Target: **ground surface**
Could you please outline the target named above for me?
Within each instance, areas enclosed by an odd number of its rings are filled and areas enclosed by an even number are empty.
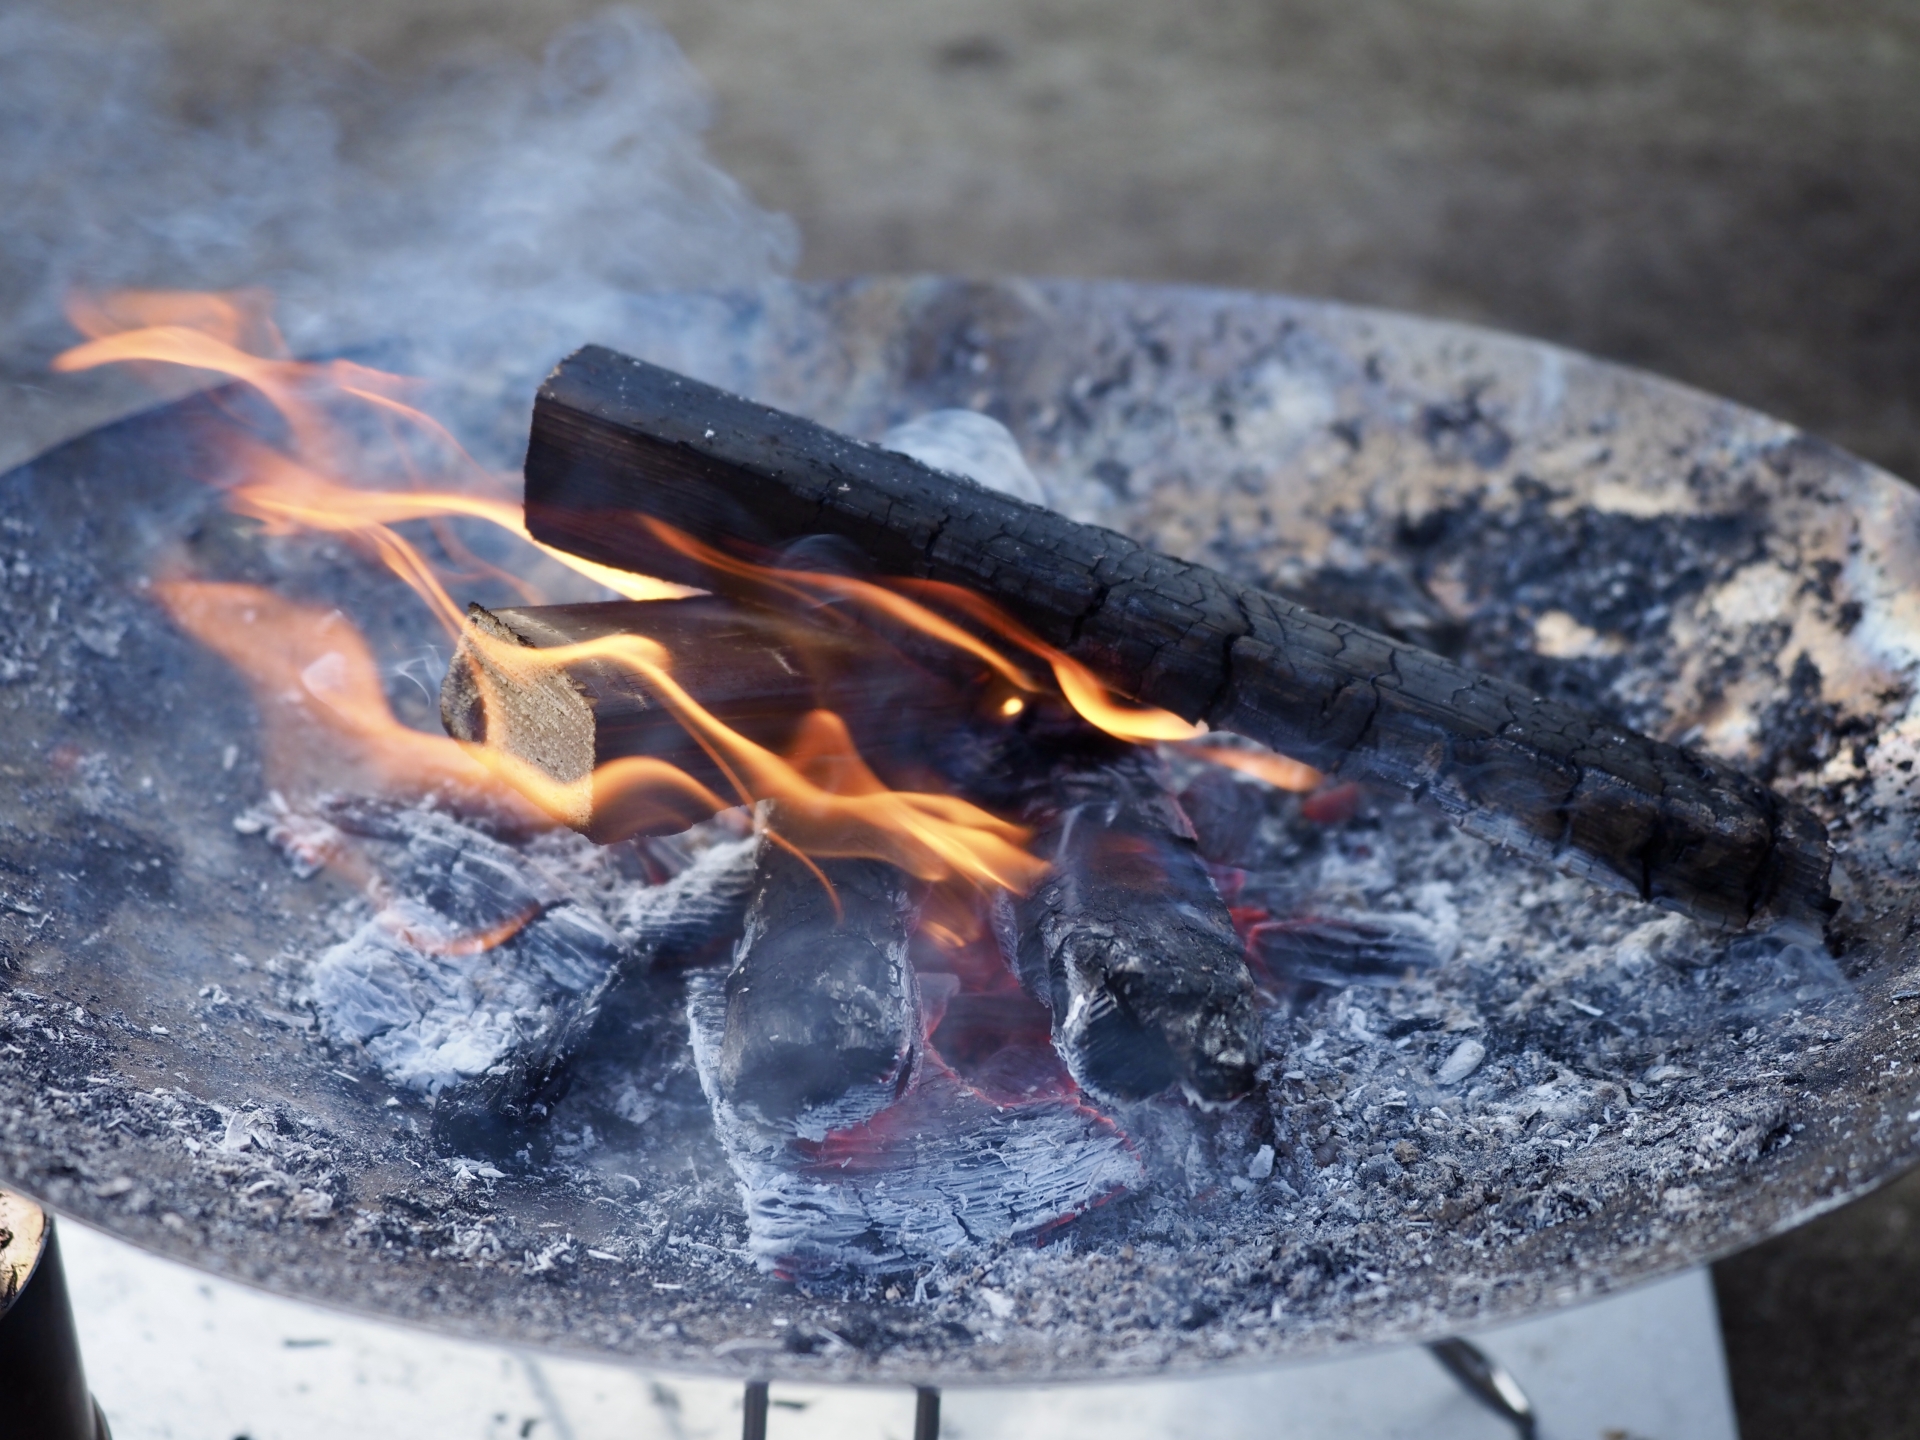
[[[1920,471],[1920,12],[1898,0],[1625,0],[1388,0],[1362,7],[1317,0],[906,0],[667,0],[655,8],[718,93],[714,153],[763,203],[793,214],[804,238],[803,275],[906,269],[1120,275],[1293,290],[1492,323],[1640,364],[1778,413],[1912,477]],[[1841,1433],[1867,1438],[1908,1433],[1920,1385],[1913,1283],[1920,1250],[1905,1221],[1920,1192],[1912,1181],[1719,1268],[1731,1367],[1748,1440]],[[295,6],[288,0],[172,0],[144,7],[195,52],[207,95],[240,91],[290,40],[345,47],[392,71],[457,42],[537,47],[554,24],[590,7],[575,0],[418,0],[406,5]]]

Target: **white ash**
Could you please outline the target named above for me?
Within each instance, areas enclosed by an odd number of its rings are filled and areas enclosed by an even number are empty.
[[[1448,1056],[1434,1075],[1438,1083],[1444,1086],[1456,1085],[1468,1078],[1480,1066],[1486,1055],[1486,1046],[1476,1040],[1468,1039],[1461,1041]]]
[[[889,429],[878,442],[881,447],[910,457],[937,470],[967,478],[991,489],[1040,506],[1048,503],[1047,491],[1029,466],[1012,432],[991,417],[971,410],[945,409],[932,411]]]
[[[237,823],[247,833],[264,833],[301,877],[350,853],[373,872],[366,888],[377,909],[347,937],[315,958],[308,977],[308,995],[330,1040],[361,1048],[391,1084],[429,1094],[485,1071],[552,1025],[557,1006],[595,998],[622,966],[644,968],[661,955],[705,937],[739,906],[751,876],[755,840],[733,838],[719,825],[679,847],[673,858],[687,867],[657,886],[620,876],[604,851],[571,834],[547,835],[516,848],[430,806],[402,809],[364,800],[327,799],[310,811],[297,810],[277,795]],[[489,931],[518,926],[503,942],[481,946]]]
[[[842,1137],[851,1147],[809,1148],[794,1131],[765,1124],[728,1104],[717,1083],[719,1050],[725,1023],[725,992],[720,977],[704,973],[689,980],[687,1009],[693,1052],[718,1135],[737,1178],[746,1212],[749,1252],[761,1268],[783,1274],[834,1277],[904,1270],[1046,1230],[1140,1187],[1146,1174],[1125,1134],[1084,1107],[1063,1099],[998,1106],[963,1084],[934,1058],[924,1060],[908,1093],[869,1128]]]
[[[883,1134],[857,1173],[822,1174],[795,1136],[765,1134],[673,1077],[684,1062],[690,1086],[711,1063],[719,978],[673,974],[626,1003],[641,1049],[609,1031],[581,1084],[579,1118],[556,1151],[573,1168],[591,1164],[602,1124],[660,1136],[661,1157],[698,1154],[701,1133],[719,1138],[745,1210],[744,1253],[762,1268],[858,1287],[864,1277],[955,1275],[976,1264],[1038,1324],[1073,1334],[1100,1323],[1050,1287],[1124,1244],[1148,1262],[1192,1269],[1198,1325],[1215,1290],[1258,1297],[1259,1324],[1301,1333],[1310,1316],[1363,1308],[1379,1276],[1416,1270],[1442,1227],[1461,1244],[1511,1248],[1650,1188],[1672,1214],[1711,1180],[1792,1142],[1792,1094],[1773,1083],[1846,1024],[1852,992],[1827,957],[1763,940],[1735,941],[1502,856],[1411,806],[1369,801],[1344,825],[1309,823],[1297,797],[1244,785],[1257,807],[1235,901],[1282,917],[1335,918],[1426,945],[1430,960],[1397,978],[1317,972],[1266,1012],[1268,1059],[1259,1095],[1215,1115],[1172,1100],[1115,1111],[1121,1132],[1039,1111],[988,1115],[953,1111],[936,1073],[921,1098],[949,1143],[889,1151]],[[620,946],[648,927],[637,918],[669,894],[621,875],[604,853],[564,835],[511,846],[484,838],[475,850],[597,914]],[[752,854],[738,819],[660,851],[685,881],[704,864],[723,872]],[[935,1286],[927,1321],[1008,1330],[958,1283]],[[363,960],[403,963],[412,984],[429,984],[451,960],[395,949],[363,926]],[[1077,1214],[1073,1240],[1028,1253],[1007,1245]],[[486,1032],[478,1005],[464,1015],[477,1050],[513,1042],[505,1024]],[[415,1068],[436,1037],[424,1012],[407,1035]],[[1188,1322],[1156,1308],[1124,1322],[1152,1332]],[[413,841],[459,839],[441,816],[421,823]],[[1239,1236],[1213,1260],[1192,1258],[1205,1236]],[[356,992],[368,1009],[391,998],[368,977]],[[717,1274],[729,1263],[724,1244],[702,1267]],[[712,1204],[711,1180],[692,1187]]]
[[[265,802],[250,807],[235,817],[232,823],[236,832],[247,835],[264,834],[268,842],[280,851],[298,878],[307,879],[318,873],[342,853],[345,839],[336,827],[316,814],[294,809],[280,792],[272,791]]]
[[[444,816],[415,811],[402,824],[415,831],[405,860],[377,879],[377,888],[401,891],[350,938],[320,955],[310,975],[311,995],[329,1037],[360,1046],[393,1084],[429,1093],[491,1068],[518,1044],[545,1028],[558,1001],[586,995],[605,981],[620,957],[621,940],[596,909],[554,892],[544,876],[509,848]],[[473,937],[493,927],[520,925],[505,942],[476,950]],[[419,862],[431,857],[440,863],[438,875],[424,877]]]

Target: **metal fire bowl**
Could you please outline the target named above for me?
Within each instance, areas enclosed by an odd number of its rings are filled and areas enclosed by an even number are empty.
[[[760,297],[663,301],[633,318],[650,357],[863,436],[935,406],[985,408],[1010,423],[1062,509],[1424,640],[1776,774],[1830,820],[1839,849],[1835,972],[1847,995],[1718,1036],[1713,1067],[1633,1062],[1590,1129],[1529,1120],[1512,1138],[1543,1176],[1408,1204],[1402,1226],[1355,1202],[1279,1204],[1210,1226],[1206,1198],[1180,1192],[1136,1250],[1126,1207],[1043,1243],[1006,1247],[915,1297],[912,1279],[864,1291],[806,1290],[754,1273],[739,1255],[739,1206],[711,1140],[695,1133],[678,1159],[710,1215],[639,1203],[669,1181],[647,1125],[546,1176],[488,1178],[431,1152],[422,1104],[320,1040],[298,990],[315,927],[353,892],[327,876],[303,882],[232,818],[266,794],[253,700],[223,663],[176,633],[143,589],[182,560],[236,577],[295,565],[335,586],[390,655],[412,643],[393,587],[350,551],[266,541],[224,516],[199,478],[220,470],[216,421],[234,397],[199,397],[92,432],[0,478],[0,1178],[142,1247],[279,1293],[466,1336],[714,1373],[946,1383],[1164,1373],[1446,1335],[1604,1294],[1736,1250],[1864,1192],[1912,1161],[1920,1144],[1912,1029],[1917,866],[1912,681],[1920,633],[1920,500],[1897,480],[1779,422],[1661,380],[1530,341],[1455,325],[1280,297],[1124,284],[920,279],[785,288]],[[1482,887],[1558,896],[1557,945],[1592,911],[1622,929],[1656,917],[1473,848]],[[1282,1110],[1282,1163],[1307,1176],[1344,1124],[1324,1090]],[[1439,1137],[1452,1103],[1428,1060],[1422,1115],[1394,1122]],[[1385,1186],[1397,1166],[1374,1154],[1358,1172]],[[1526,930],[1501,954],[1525,964]]]

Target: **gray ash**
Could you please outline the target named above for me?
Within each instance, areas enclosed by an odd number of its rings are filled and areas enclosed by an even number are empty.
[[[268,794],[256,711],[223,664],[169,627],[139,585],[178,557],[358,615],[379,655],[402,661],[436,638],[401,624],[396,586],[341,549],[268,540],[206,498],[208,406],[114,426],[5,478],[0,855],[0,1172],[73,1214],[182,1259],[286,1292],[483,1338],[556,1346],[664,1367],[813,1379],[1035,1380],[1246,1364],[1489,1324],[1695,1263],[1860,1191],[1913,1157],[1913,742],[1898,598],[1913,593],[1912,492],[1754,416],[1569,356],[1493,336],[1283,300],[1120,287],[879,282],[717,307],[739,387],[862,435],[941,403],[1007,414],[1056,502],[1158,544],[1304,591],[1397,574],[1387,617],[1510,675],[1561,668],[1609,709],[1754,765],[1805,648],[1821,687],[1779,718],[1783,780],[1824,806],[1839,837],[1847,983],[1821,954],[1723,938],[1515,862],[1417,812],[1359,794],[1286,798],[1228,779],[1208,860],[1246,874],[1230,901],[1245,925],[1292,925],[1293,981],[1261,974],[1266,1055],[1255,1094],[1218,1113],[1163,1099],[1113,1110],[1142,1167],[1137,1187],[1056,1230],[982,1238],[925,1262],[789,1283],[758,1270],[736,1176],[716,1133],[686,1023],[701,953],[626,970],[605,996],[547,1125],[550,1157],[526,1170],[436,1146],[433,1106],[324,1034],[308,996],[314,962],[371,918],[363,887],[326,872],[305,879],[231,822]],[[1047,1015],[1019,990],[952,994],[931,1044],[970,1085],[1045,1086]],[[649,897],[690,855],[613,850],[568,885],[619,934],[622,898]],[[1512,442],[1495,472],[1419,419],[1491,374],[1474,403]],[[1674,608],[1607,568],[1644,542]],[[1435,513],[1459,516],[1423,570],[1404,535]],[[548,845],[443,810],[531,863]],[[1398,945],[1431,961],[1340,983]],[[1875,727],[1829,748],[1825,705]],[[1643,629],[1602,627],[1614,580]],[[1591,552],[1566,539],[1586,511],[1596,518]],[[1507,493],[1522,472],[1565,500]],[[1557,534],[1557,576],[1526,548]],[[1179,776],[1204,843],[1196,776]],[[1651,548],[1672,532],[1700,550]]]
[[[1211,1113],[1172,1097],[1089,1110],[1045,1047],[1046,1021],[989,956],[962,962],[918,946],[931,1037],[903,1100],[867,1116],[773,1118],[737,1107],[723,1087],[728,991],[714,970],[633,966],[595,1008],[592,1035],[567,1067],[572,1091],[553,1105],[547,1177],[618,1154],[638,1195],[680,1206],[697,1198],[731,1239],[712,1261],[806,1279],[812,1294],[849,1296],[910,1283],[934,1314],[953,1312],[972,1272],[1044,1276],[1081,1248],[1182,1246],[1189,1226],[1219,1235],[1285,1235],[1234,1293],[1260,1292],[1270,1323],[1307,1299],[1356,1298],[1368,1273],[1417,1266],[1435,1225],[1475,1243],[1516,1244],[1654,1183],[1684,1209],[1699,1177],[1789,1142],[1794,1118],[1779,1098],[1740,1099],[1845,1022],[1854,995],[1828,956],[1763,940],[1714,941],[1686,920],[1594,894],[1576,882],[1496,857],[1424,812],[1362,796],[1335,810],[1272,789],[1176,759],[1190,790],[1212,793],[1215,865],[1263,987],[1266,1060],[1249,1100]],[[407,862],[432,849],[457,875],[484,868],[488,894],[516,899],[534,862],[441,814],[404,811],[365,828],[408,839]],[[579,872],[599,876],[598,907],[631,914],[668,889],[563,841]],[[325,1033],[342,1034],[340,1010],[325,983],[347,945],[322,953],[312,971]],[[408,871],[405,861],[386,870],[444,895],[446,876]],[[455,1179],[501,1173],[483,1161],[455,1158]],[[1708,1083],[1719,1100],[1704,1114],[1689,1102]],[[705,853],[726,862],[742,842],[725,840]],[[741,1189],[716,1184],[722,1159]],[[660,1180],[684,1166],[685,1189]],[[1245,838],[1223,849],[1220,829]]]

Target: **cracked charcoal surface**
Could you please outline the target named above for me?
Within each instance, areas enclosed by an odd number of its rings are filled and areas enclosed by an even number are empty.
[[[740,1184],[746,1212],[747,1252],[759,1266],[778,1275],[819,1277],[831,1287],[850,1276],[915,1274],[1060,1225],[1141,1185],[1144,1171],[1126,1137],[1110,1121],[1067,1098],[1041,1095],[1016,1103],[995,1102],[961,1081],[935,1057],[922,1064],[912,1087],[896,1104],[832,1135],[809,1134],[804,1123],[774,1123],[730,1103],[724,1083],[726,1041],[731,1023],[727,992],[706,975],[690,982],[687,1010],[694,1052],[720,1139]]]
[[[861,1124],[904,1093],[918,1059],[921,1037],[919,998],[907,946],[918,913],[907,876],[890,865],[872,860],[803,860],[784,846],[765,842],[759,852],[744,923],[724,985],[724,1020],[706,1083],[733,1108],[820,1140],[827,1131]],[[779,826],[778,806],[771,811],[771,825]]]
[[[442,811],[347,798],[323,803],[311,814],[279,810],[247,822],[266,831],[299,871],[307,868],[317,846],[372,869],[368,890],[377,911],[345,939],[320,954],[309,972],[309,997],[322,1032],[331,1042],[362,1054],[394,1085],[432,1097],[432,1137],[443,1152],[520,1165],[551,1153],[547,1121],[572,1084],[572,1064],[593,1028],[609,988],[658,960],[730,934],[738,923],[754,858],[750,842],[715,843],[664,884],[630,888],[605,915],[585,876],[606,866],[605,858],[575,837],[547,836],[544,855],[529,855]],[[513,930],[503,943],[477,948],[474,939],[505,928]]]
[[[1911,492],[1772,421],[1588,361],[1482,333],[1294,302],[1148,288],[894,283],[778,293],[740,308],[667,308],[662,355],[710,321],[741,357],[725,382],[864,436],[937,407],[985,408],[1008,422],[1057,506],[1289,594],[1366,596],[1379,575],[1396,624],[1490,669],[1758,768],[1818,809],[1840,841],[1838,956],[1728,945],[1679,920],[1527,865],[1379,795],[1254,798],[1209,856],[1220,874],[1250,866],[1235,909],[1386,931],[1434,957],[1393,986],[1270,978],[1260,1089],[1221,1115],[1156,1101],[1115,1112],[1147,1171],[1140,1188],[1043,1237],[985,1243],[942,1262],[835,1285],[763,1276],[687,1040],[687,963],[654,965],[607,995],[552,1122],[552,1158],[530,1173],[436,1150],[427,1103],[327,1041],[306,998],[314,962],[370,918],[360,884],[323,869],[303,880],[272,845],[231,825],[271,790],[251,705],[221,664],[170,630],[139,584],[176,557],[354,614],[385,663],[407,664],[437,642],[383,575],[328,544],[277,540],[220,514],[184,475],[214,459],[206,435],[174,414],[136,421],[0,480],[1,626],[0,951],[0,1172],[72,1213],[167,1254],[278,1290],[471,1334],[691,1369],[825,1379],[1029,1378],[1190,1370],[1466,1330],[1693,1264],[1869,1186],[1916,1155],[1912,939],[1916,902],[1914,653],[1897,601],[1920,581],[1920,521]],[[623,905],[693,859],[665,843],[563,870],[618,932]],[[1016,991],[952,1004],[938,1034],[958,1052],[978,1012],[1045,1031]],[[1467,396],[1508,439],[1504,457],[1421,418]],[[393,704],[424,728],[431,708],[397,678]],[[546,863],[551,840],[495,832],[505,846]]]
[[[1002,941],[1025,989],[1050,1007],[1055,1038],[1076,1081],[1098,1098],[1136,1101],[1176,1087],[1213,1104],[1233,1100],[1250,1090],[1261,1055],[1260,1027],[1242,943],[1169,792],[1162,766],[1150,752],[1098,744],[1097,738],[1063,755],[1012,753],[1013,765],[1044,764],[1045,782],[1032,788],[1020,813],[1036,830],[1033,849],[1053,867],[1030,895],[1012,903],[1013,921]]]

